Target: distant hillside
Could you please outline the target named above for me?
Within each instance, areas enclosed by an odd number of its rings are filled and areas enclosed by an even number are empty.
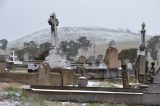
[[[117,42],[135,42],[140,41],[140,34],[133,33],[129,32],[127,32],[116,30],[104,28],[90,27],[61,27],[59,28],[58,29],[58,33],[59,41],[68,40],[76,40],[80,37],[82,36],[86,36],[92,43],[100,44],[104,44],[110,42],[108,41],[115,40]],[[50,29],[44,29],[25,36],[12,42],[10,42],[8,46],[12,48],[17,47],[15,48],[23,47],[23,43],[25,42],[34,41],[38,44],[40,44],[44,42],[50,42],[51,40]],[[151,36],[146,36],[146,40],[147,39],[151,38]]]

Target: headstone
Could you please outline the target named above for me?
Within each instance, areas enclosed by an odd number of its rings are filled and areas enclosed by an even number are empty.
[[[154,62],[151,63],[151,67],[152,68],[148,69],[147,74],[147,79],[148,83],[153,83],[153,77],[155,74],[155,66],[154,68],[155,64]]]
[[[51,85],[50,76],[50,69],[48,64],[46,63],[40,63],[38,71],[38,83],[36,84],[41,85]]]
[[[96,64],[101,64],[99,63],[103,62],[103,55],[98,55],[96,59]]]
[[[122,69],[122,76],[123,88],[129,88],[129,82],[128,73],[127,66],[128,65],[125,64],[121,65]]]
[[[95,56],[89,56],[87,60],[87,64],[94,64],[95,62]]]
[[[79,57],[79,63],[83,63],[82,64],[86,63],[86,57],[82,55]]]
[[[109,44],[109,46],[107,50],[106,51],[105,57],[104,61],[106,65],[107,65],[109,69],[117,69],[118,67],[118,51],[115,45],[115,41],[112,40]]]
[[[24,53],[24,58],[23,56],[24,60],[23,58],[24,61],[29,61],[29,53]]]

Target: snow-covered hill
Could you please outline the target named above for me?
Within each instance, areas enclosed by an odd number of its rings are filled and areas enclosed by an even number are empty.
[[[68,40],[77,40],[78,38],[82,36],[86,36],[91,42],[98,43],[107,43],[112,40],[115,40],[117,42],[124,42],[135,41],[140,40],[140,34],[139,34],[128,32],[116,30],[104,28],[90,27],[59,27],[58,29],[58,33],[59,41]],[[38,43],[36,44],[40,44],[44,42],[50,42],[51,40],[50,29],[45,29],[33,33],[29,35],[27,35],[21,38],[9,43],[9,47],[23,47],[23,43],[25,42],[34,41]],[[151,36],[146,36],[146,40],[147,39],[151,38]]]

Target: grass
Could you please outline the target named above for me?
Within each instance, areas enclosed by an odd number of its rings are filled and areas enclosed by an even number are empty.
[[[5,96],[4,94],[6,100],[17,101],[21,102],[23,104],[24,102],[24,106],[26,105],[29,106],[29,105],[34,106],[43,106],[45,99],[43,97],[36,95],[31,96],[27,96],[27,95],[21,92],[23,91],[19,88],[13,87],[14,86],[10,86],[5,88],[4,87],[3,92],[5,92]]]
[[[22,93],[22,91],[19,84],[10,84],[10,86],[5,87],[3,90],[5,93],[6,91],[7,99],[5,98],[6,100],[17,101],[23,105],[24,106],[45,106],[43,105],[48,106],[127,106],[123,104],[110,103],[112,102],[108,101],[106,102],[108,103],[98,103],[100,102],[96,103],[76,103],[70,102],[65,104],[64,102],[52,101],[48,101],[43,97],[38,95],[28,96],[26,95],[28,94]],[[100,83],[101,86],[112,86],[112,82],[108,81],[110,82],[106,81],[108,82],[105,81],[105,83]]]
[[[4,91],[7,92],[20,92],[21,90],[21,89],[14,87],[11,86],[4,88]]]
[[[22,93],[21,89],[10,86],[11,87],[4,88],[4,90],[3,90],[5,93],[5,98],[11,100],[16,101],[20,101],[20,98]]]
[[[42,97],[37,95],[34,95],[30,97],[31,96],[27,96],[23,94],[22,96],[22,100],[23,102],[31,105],[32,106],[43,106],[44,102],[45,102],[45,98]]]

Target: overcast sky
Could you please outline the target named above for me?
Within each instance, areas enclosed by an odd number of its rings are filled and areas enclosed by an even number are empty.
[[[123,28],[123,29],[127,28],[134,32],[138,32],[140,30],[142,21],[146,23],[147,34],[160,34],[160,0],[0,0],[0,39],[4,38],[10,41],[17,39],[36,31],[43,29],[50,28],[47,21],[51,12],[55,12],[60,22],[60,27],[100,27],[116,29]]]

